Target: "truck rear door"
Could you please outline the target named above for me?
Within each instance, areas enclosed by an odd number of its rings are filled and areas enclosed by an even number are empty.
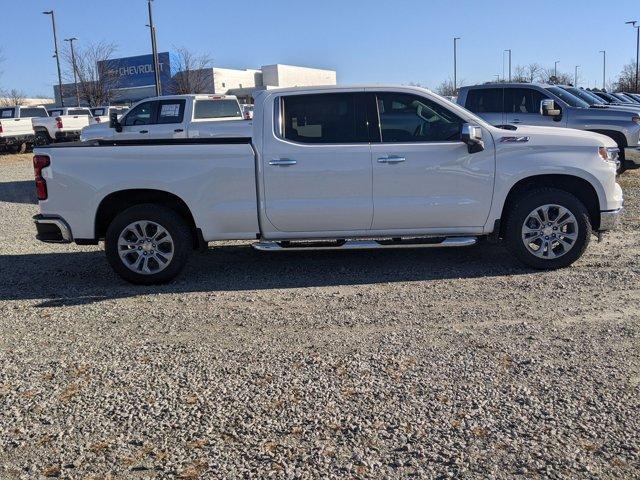
[[[278,232],[350,232],[370,229],[373,216],[371,150],[368,137],[363,89],[350,91],[312,94],[286,94],[276,97],[273,104],[265,106],[263,115],[264,129],[262,156],[264,211],[271,226],[262,225],[266,235],[278,236]]]

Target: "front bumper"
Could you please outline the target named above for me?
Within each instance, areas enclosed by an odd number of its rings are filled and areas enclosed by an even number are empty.
[[[71,243],[73,240],[72,232],[69,226],[62,218],[54,216],[46,216],[39,214],[32,217],[36,226],[37,232],[36,238],[41,241],[49,243]]]
[[[622,217],[624,212],[624,208],[620,208],[615,210],[609,211],[602,211],[600,214],[600,226],[599,231],[606,231],[616,229],[620,225]]]

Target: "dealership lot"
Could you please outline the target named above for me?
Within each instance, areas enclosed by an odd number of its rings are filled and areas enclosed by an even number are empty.
[[[35,240],[31,216],[37,212],[29,154],[0,157],[0,477],[129,478],[234,478],[275,476],[400,477],[446,474],[462,477],[485,475],[506,478],[546,475],[569,477],[632,478],[640,475],[640,313],[640,173],[632,171],[619,178],[626,195],[627,214],[622,227],[591,247],[574,267],[552,273],[523,269],[499,245],[446,250],[266,254],[255,252],[244,243],[230,243],[196,256],[178,281],[162,287],[137,287],[124,283],[108,267],[101,248],[42,244]]]

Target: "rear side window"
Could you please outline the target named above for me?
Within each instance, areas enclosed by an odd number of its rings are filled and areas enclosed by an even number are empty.
[[[334,93],[326,94],[297,95],[282,97],[283,123],[284,130],[283,135],[285,139],[301,143],[322,144],[357,143],[368,142],[368,136],[365,109],[363,102],[364,95],[352,93]]]
[[[469,110],[475,113],[503,113],[503,88],[488,88],[486,89],[476,89],[468,91],[465,106]]]
[[[158,115],[156,123],[161,124],[181,123],[183,119],[185,106],[185,100],[164,100],[159,102]]]
[[[242,115],[238,102],[235,100],[197,100],[195,104],[194,119],[226,118],[237,117],[241,117]]]
[[[15,109],[13,108],[4,108],[0,109],[0,119],[5,118],[14,118],[15,113]]]
[[[153,123],[153,118],[155,103],[157,102],[145,102],[135,107],[128,113],[124,119],[124,126],[129,126],[148,125]]]
[[[63,114],[63,110],[59,109],[54,109],[56,110],[49,110],[48,112],[50,117],[60,116]]]
[[[100,116],[105,116],[106,114],[106,112],[104,108],[95,108],[90,110],[95,117]]]
[[[377,93],[377,100],[382,138],[382,142],[398,143],[407,142],[422,142],[459,141],[463,120],[446,108],[426,98],[409,94],[391,92]]]

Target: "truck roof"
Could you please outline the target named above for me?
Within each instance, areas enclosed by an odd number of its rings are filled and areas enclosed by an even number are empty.
[[[185,99],[204,100],[209,99],[232,100],[237,100],[237,97],[233,95],[215,94],[183,94],[179,95],[168,95],[149,97],[140,101],[161,100],[172,100]]]
[[[472,85],[463,86],[459,88],[460,90],[474,88],[486,88],[507,87],[514,88],[526,86],[534,86],[542,88],[546,88],[554,86],[561,86],[535,82],[489,82],[487,83]]]

